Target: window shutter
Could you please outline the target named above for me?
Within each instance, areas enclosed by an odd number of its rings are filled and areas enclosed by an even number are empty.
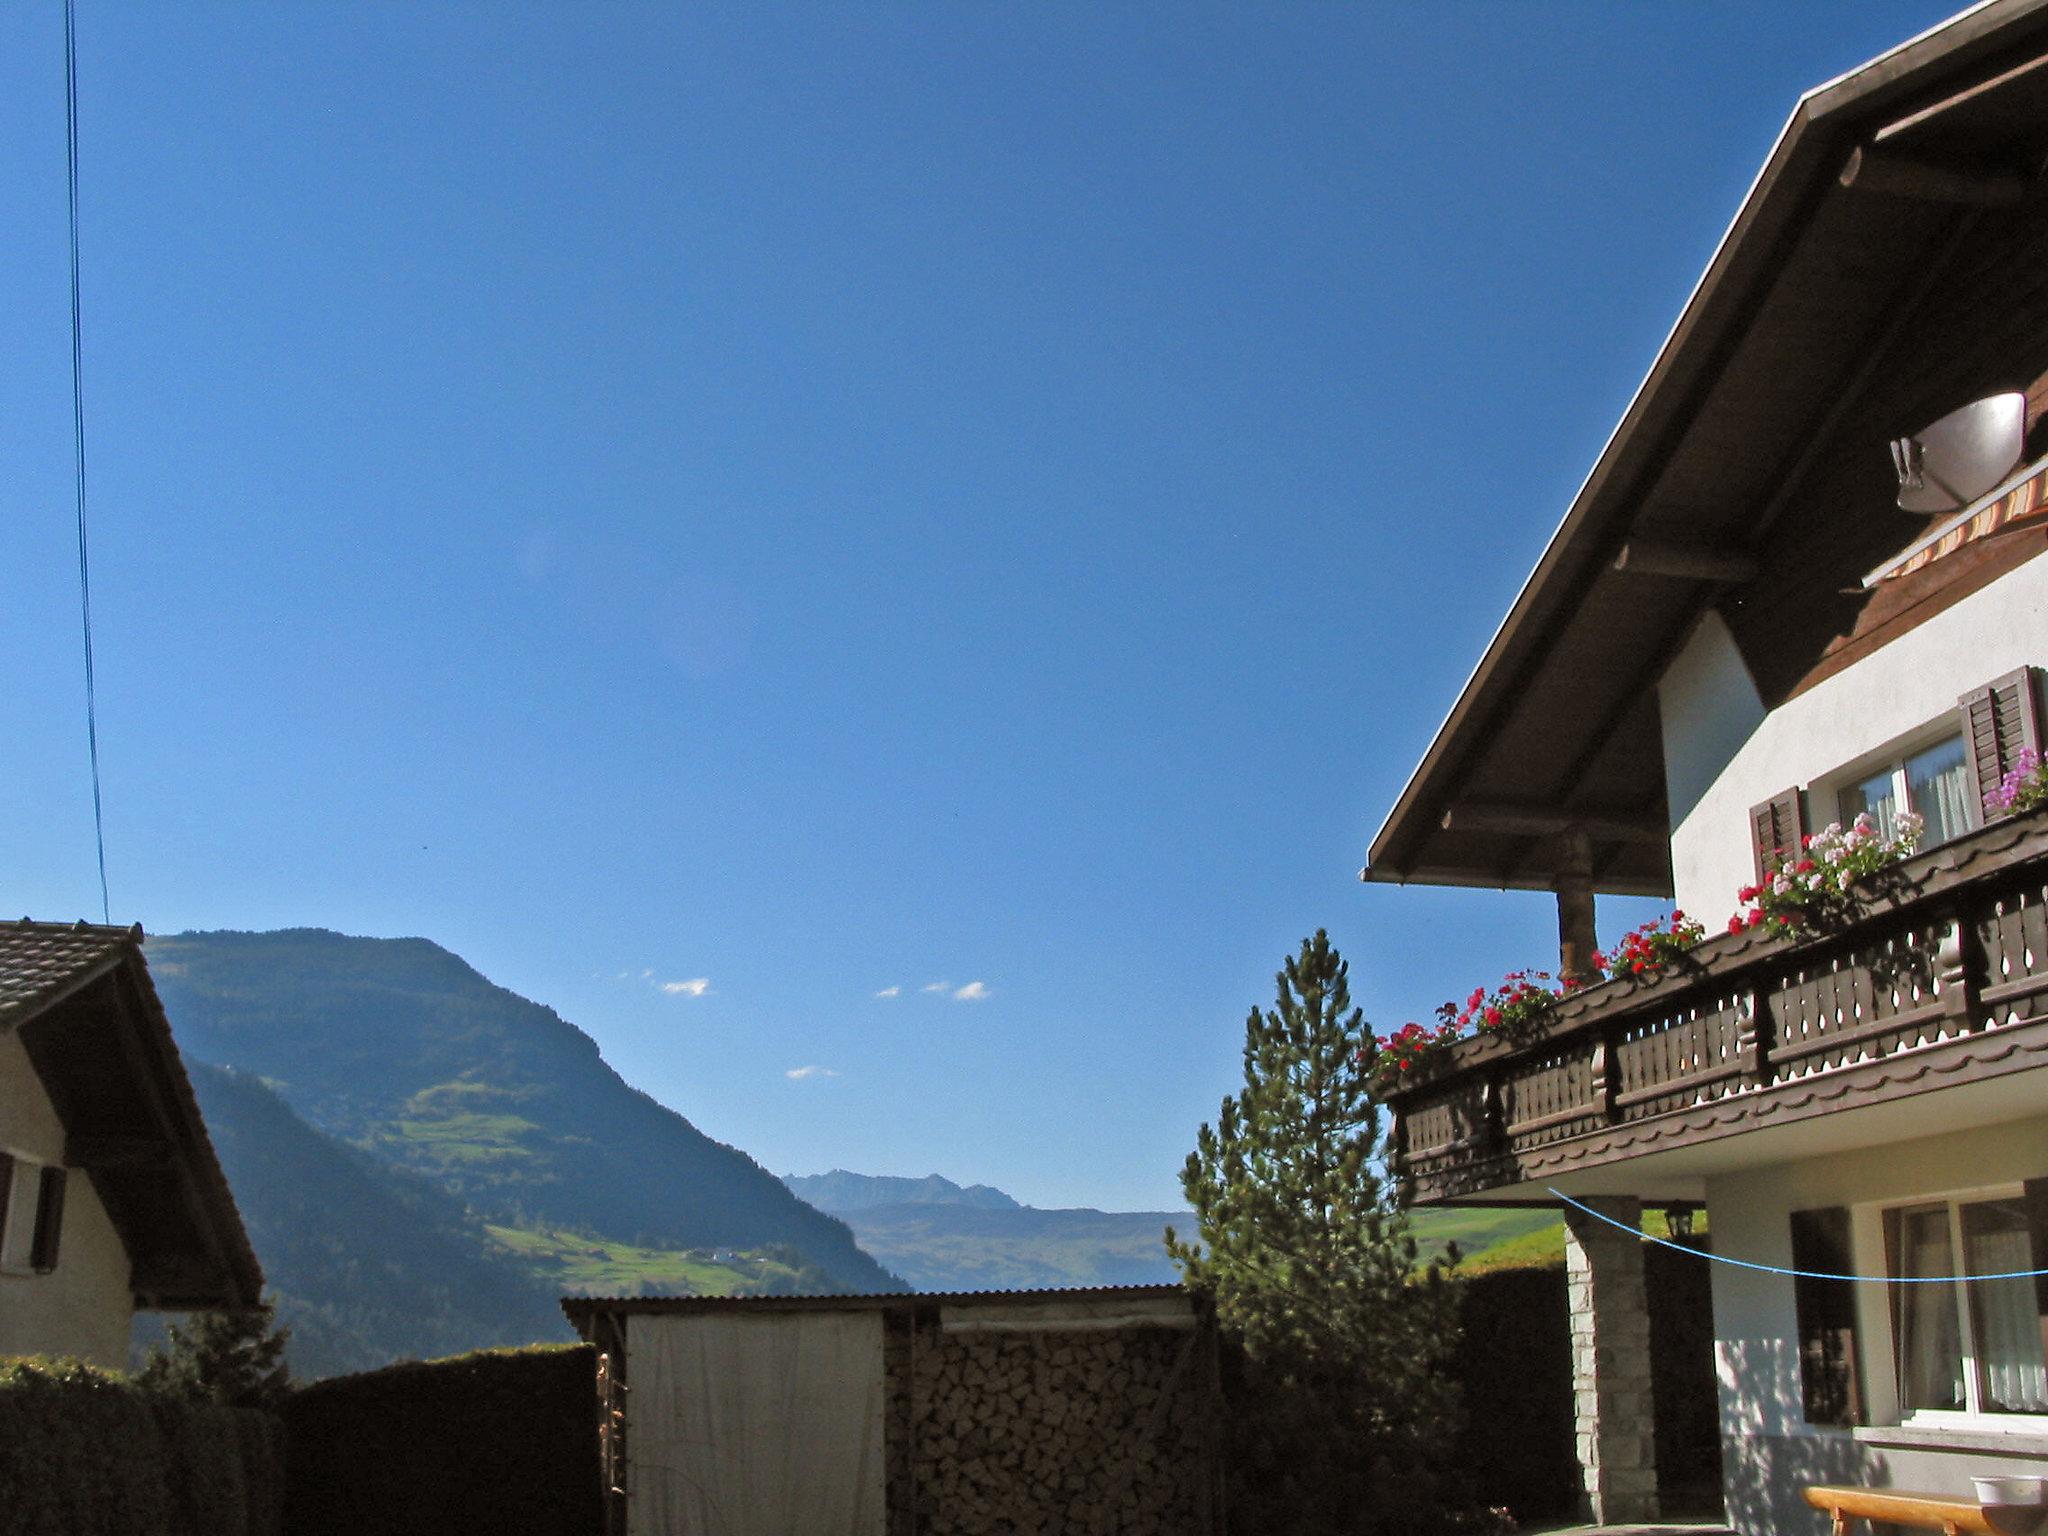
[[[0,1265],[4,1265],[9,1257],[7,1246],[11,1198],[13,1189],[15,1159],[10,1155],[0,1151]]]
[[[1782,853],[1797,854],[1802,847],[1805,830],[1800,793],[1796,785],[1751,808],[1750,821],[1756,877],[1760,883],[1772,869],[1774,856]]]
[[[1804,1416],[1809,1425],[1849,1426],[1862,1422],[1853,1282],[1819,1279],[1808,1274],[1794,1279],[1794,1296]],[[1849,1214],[1845,1207],[1791,1212],[1792,1268],[1840,1276],[1852,1273]]]
[[[57,1267],[62,1225],[66,1177],[66,1170],[58,1166],[46,1166],[41,1169],[30,1261],[31,1268],[40,1274],[50,1273]]]
[[[1984,797],[1992,793],[2015,764],[2021,752],[2030,749],[2039,754],[2043,745],[2035,668],[2024,667],[1962,696],[1958,703],[1967,755],[1972,765],[1976,805],[1986,821],[1998,815],[1984,806]]]

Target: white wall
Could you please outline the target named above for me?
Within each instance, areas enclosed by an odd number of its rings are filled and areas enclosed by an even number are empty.
[[[133,1314],[130,1264],[124,1247],[86,1175],[74,1170],[67,1179],[57,1268],[48,1275],[0,1274],[0,1354],[73,1355],[112,1369],[126,1369]],[[0,1031],[0,1147],[51,1164],[62,1162],[65,1134],[16,1034]]]
[[[2048,1436],[2004,1433],[1989,1419],[1984,1430],[1938,1436],[1923,1430],[1888,1431],[1883,1421],[1896,1421],[1885,1287],[1869,1284],[1858,1288],[1859,1373],[1873,1426],[1852,1431],[1807,1426],[1802,1418],[1793,1283],[1789,1277],[1715,1265],[1713,1300],[1727,1495],[1732,1523],[1746,1532],[1825,1532],[1825,1521],[1798,1501],[1797,1484],[1816,1481],[1861,1481],[1969,1495],[1971,1474],[2005,1471],[2037,1476],[2048,1474]],[[1849,1206],[1858,1273],[1882,1273],[1882,1237],[1877,1205],[2024,1181],[2048,1173],[2048,1116],[1708,1178],[1707,1201],[1715,1253],[1762,1264],[1790,1266],[1790,1215],[1794,1210]]]
[[[1960,694],[2026,664],[2048,664],[2048,557],[2037,557],[1766,715],[1725,623],[1709,612],[1659,682],[1677,904],[1713,928],[1736,908],[1735,892],[1754,878],[1747,816],[1750,808],[1794,784],[1805,785],[1953,711]],[[1834,818],[1818,807],[1822,823]]]

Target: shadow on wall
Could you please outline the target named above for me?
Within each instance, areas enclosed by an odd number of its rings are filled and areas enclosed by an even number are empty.
[[[1813,1429],[1784,1423],[1785,1405],[1801,1401],[1796,1358],[1785,1341],[1752,1338],[1722,1342],[1716,1354],[1721,1400],[1723,1483],[1727,1523],[1746,1536],[1828,1536],[1828,1518],[1805,1504],[1800,1491],[1805,1484],[1886,1481],[1886,1459],[1841,1430]]]
[[[1583,1479],[1576,1457],[1569,1312],[1562,1266],[1475,1274],[1462,1282],[1461,1339],[1454,1366],[1464,1389],[1465,1422],[1456,1463],[1470,1470],[1473,1500],[1486,1507],[1507,1507],[1520,1523],[1572,1520],[1578,1513]],[[1702,1259],[1653,1247],[1645,1255],[1651,1329],[1660,1496],[1667,1518],[1718,1519],[1721,1514],[1721,1462],[1709,1267]]]

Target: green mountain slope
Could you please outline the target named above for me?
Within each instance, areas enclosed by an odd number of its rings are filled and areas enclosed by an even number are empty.
[[[1562,1222],[1553,1210],[1527,1208],[1490,1208],[1447,1206],[1412,1211],[1410,1218],[1411,1230],[1423,1260],[1440,1258],[1453,1241],[1468,1266],[1492,1267],[1491,1256],[1502,1247],[1521,1243],[1528,1234],[1555,1227],[1562,1255]]]
[[[818,1285],[858,1291],[900,1290],[902,1284],[860,1249],[845,1224],[804,1204],[743,1152],[707,1138],[682,1117],[630,1086],[602,1061],[594,1041],[550,1010],[491,983],[455,955],[423,939],[376,940],[305,929],[268,933],[192,933],[150,940],[149,963],[184,1051],[202,1061],[260,1075],[307,1122],[387,1161],[423,1174],[478,1213],[507,1226],[571,1230],[646,1249],[789,1250],[816,1271]]]
[[[287,1355],[296,1376],[311,1377],[372,1368],[399,1357],[443,1355],[478,1347],[573,1338],[558,1305],[558,1292],[532,1278],[499,1251],[462,1203],[421,1177],[384,1165],[311,1127],[259,1080],[189,1059],[186,1068],[283,1321],[293,1328]]]

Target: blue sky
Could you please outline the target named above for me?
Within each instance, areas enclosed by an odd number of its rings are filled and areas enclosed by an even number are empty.
[[[107,859],[115,918],[159,930],[300,925],[433,938],[588,1030],[628,1078],[777,1171],[942,1172],[1041,1204],[1170,1205],[1195,1127],[1236,1084],[1244,1017],[1303,934],[1327,925],[1382,1029],[1555,949],[1547,897],[1359,886],[1363,851],[1643,374],[1799,94],[1936,22],[1940,4],[1852,4],[159,6],[80,0],[86,390]],[[97,917],[72,528],[61,5],[0,10],[0,512],[8,538],[0,632],[0,899],[41,918]],[[1605,933],[1649,909],[1607,903]]]

